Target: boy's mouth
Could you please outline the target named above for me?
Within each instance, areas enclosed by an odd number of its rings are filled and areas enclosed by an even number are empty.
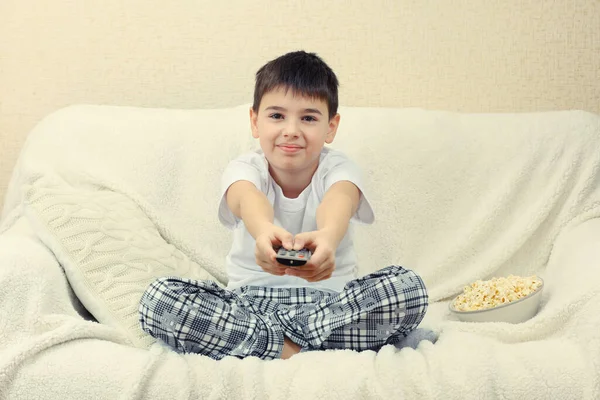
[[[301,146],[290,144],[282,144],[277,146],[278,147],[283,151],[287,153],[292,153],[300,151],[302,148]]]

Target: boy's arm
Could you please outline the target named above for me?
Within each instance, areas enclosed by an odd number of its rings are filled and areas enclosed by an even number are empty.
[[[350,220],[357,211],[359,204],[361,193],[355,184],[349,181],[338,181],[331,186],[327,191],[320,205],[318,206],[316,216],[318,231],[327,232],[327,234],[335,246],[339,245],[346,233],[349,225]]]
[[[346,233],[351,219],[358,209],[361,193],[357,186],[351,182],[342,180],[331,185],[317,209],[317,231],[301,233],[294,238],[294,249],[298,250],[304,247],[309,247],[314,251],[309,262],[304,266],[291,269],[287,274],[305,279],[310,282],[320,281],[330,278],[335,268],[335,256],[336,250]]]
[[[276,260],[276,255],[273,246],[277,244],[289,249],[293,247],[293,236],[283,228],[279,227],[274,224],[274,211],[265,194],[258,190],[254,184],[248,181],[241,180],[235,182],[227,189],[226,196],[227,205],[235,216],[242,219],[247,230],[256,241],[256,246],[255,255],[257,264],[266,272],[279,276],[284,275],[286,267],[280,266]]]
[[[273,225],[274,217],[274,211],[265,194],[258,190],[254,184],[248,181],[241,180],[233,183],[228,189],[226,193],[226,201],[229,208],[236,217],[241,218],[248,232],[256,239],[259,234]]]

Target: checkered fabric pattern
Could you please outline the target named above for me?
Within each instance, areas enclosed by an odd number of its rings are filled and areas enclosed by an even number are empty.
[[[234,293],[221,288],[211,281],[198,281],[173,277],[164,277],[153,282],[145,291],[140,302],[139,313],[142,329],[157,339],[162,341],[180,353],[196,353],[205,355],[218,360],[228,355],[240,357],[255,356],[266,359],[279,358],[283,346],[283,333],[280,327],[274,327],[270,319],[262,315],[253,313],[251,304]]]
[[[317,349],[350,349],[358,351],[377,349],[386,344],[394,344],[404,339],[407,333],[417,328],[426,313],[428,305],[428,296],[424,283],[416,273],[398,266],[391,266],[349,282],[340,293],[331,294],[312,289],[280,289],[274,294],[271,288],[242,288],[242,294],[247,295],[257,311],[271,316],[281,327],[290,339],[304,348]],[[287,290],[291,294],[286,298],[280,291]]]
[[[291,288],[243,287],[233,292],[222,289],[209,281],[195,281],[170,277],[157,280],[145,292],[140,305],[140,321],[143,329],[181,352],[199,353],[218,359],[231,355],[241,357],[253,355],[264,359],[279,358],[285,335],[304,349],[330,349],[375,350],[386,344],[396,344],[419,325],[427,311],[428,297],[424,283],[415,272],[397,266],[390,266],[348,283],[339,294],[308,288]]]

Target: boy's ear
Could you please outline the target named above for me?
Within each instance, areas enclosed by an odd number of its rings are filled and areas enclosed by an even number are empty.
[[[340,120],[340,115],[339,113],[330,119],[329,124],[329,129],[327,135],[326,133],[325,143],[330,144],[332,143],[336,135]]]
[[[254,111],[252,107],[250,107],[249,113],[251,129],[252,131],[252,136],[255,138],[259,138],[257,123],[258,113]]]

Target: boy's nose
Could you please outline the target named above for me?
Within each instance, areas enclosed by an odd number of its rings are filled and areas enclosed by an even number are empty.
[[[283,135],[287,137],[290,136],[298,136],[299,134],[299,127],[297,123],[292,121],[288,123],[287,123],[283,131]]]

